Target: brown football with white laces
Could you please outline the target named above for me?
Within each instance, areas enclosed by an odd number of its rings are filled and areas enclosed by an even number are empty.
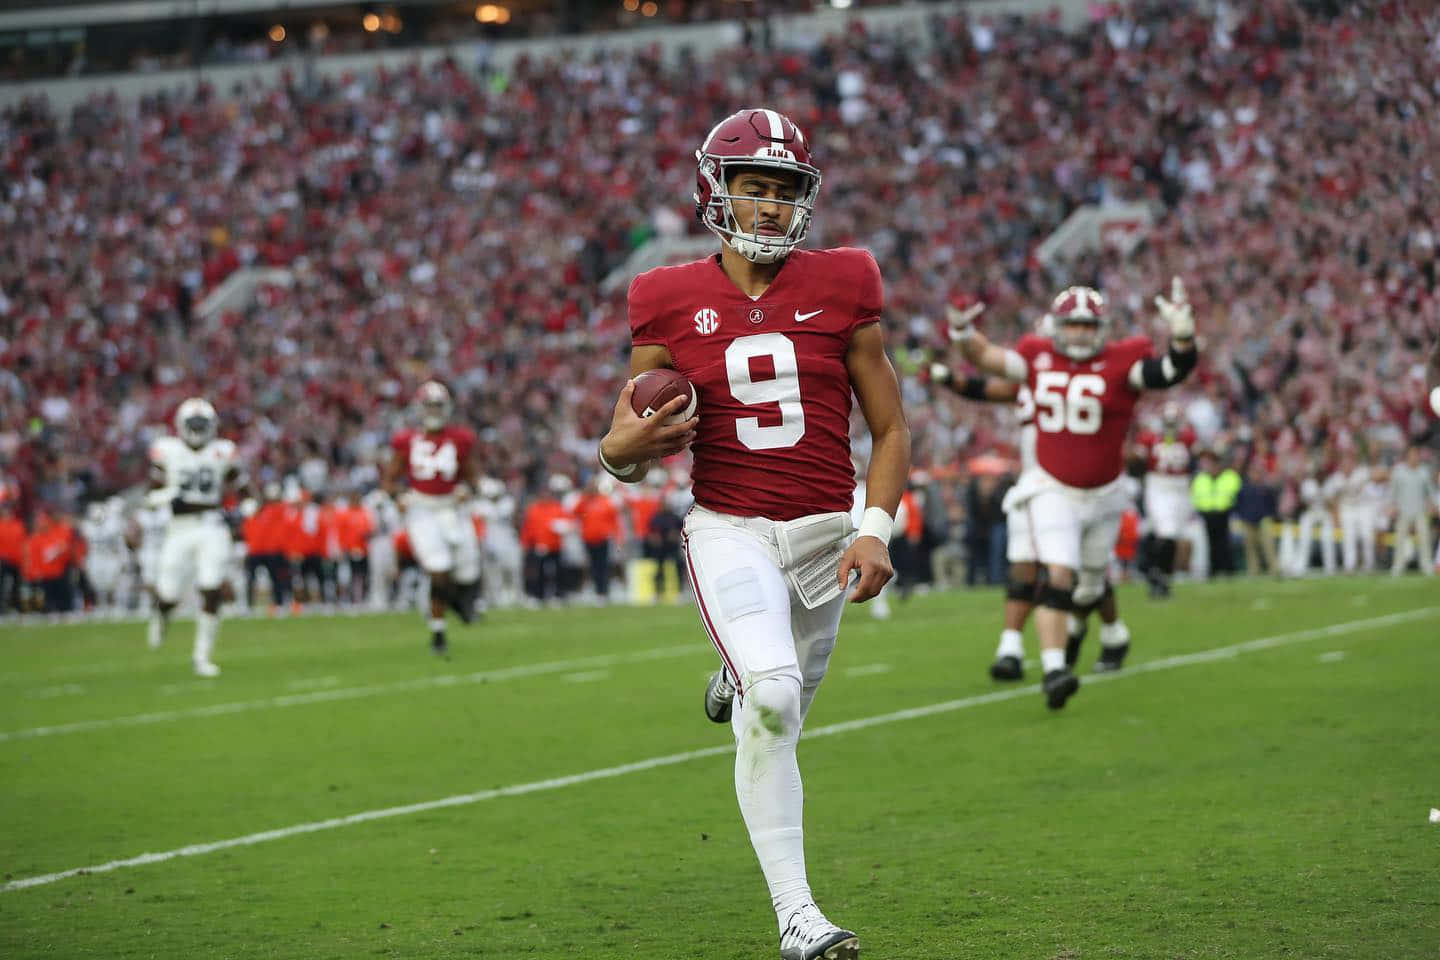
[[[636,414],[643,418],[650,418],[663,406],[678,397],[686,397],[686,404],[679,412],[667,418],[666,424],[682,423],[694,417],[698,406],[698,395],[690,381],[671,368],[657,368],[642,372],[635,379],[635,386],[631,398],[631,405]]]

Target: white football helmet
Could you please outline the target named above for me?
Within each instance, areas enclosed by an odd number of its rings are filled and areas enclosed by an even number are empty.
[[[197,397],[185,399],[179,406],[174,417],[174,425],[177,433],[190,448],[199,449],[215,439],[218,432],[218,416],[213,406],[207,400]]]
[[[416,402],[421,412],[421,423],[425,430],[438,430],[443,428],[449,421],[453,411],[453,402],[449,390],[440,381],[428,380],[420,386],[416,395]]]
[[[1062,291],[1054,298],[1050,310],[1042,324],[1048,324],[1057,349],[1072,360],[1084,360],[1093,357],[1103,349],[1109,332],[1110,321],[1105,312],[1105,299],[1098,291],[1086,286],[1072,286]]]

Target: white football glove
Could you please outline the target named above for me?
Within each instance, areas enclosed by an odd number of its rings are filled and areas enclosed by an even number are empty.
[[[162,487],[149,490],[144,497],[146,505],[153,508],[157,508],[168,505],[175,499],[176,491],[167,487]]]
[[[976,333],[974,326],[974,320],[985,310],[985,304],[980,301],[962,310],[958,309],[952,305],[947,305],[948,336],[952,343],[962,343],[972,338]]]
[[[1168,300],[1162,295],[1157,295],[1154,300],[1156,306],[1161,316],[1169,326],[1171,337],[1177,339],[1193,339],[1195,332],[1195,324],[1192,308],[1188,301],[1181,277],[1177,276],[1172,277],[1171,294]]]
[[[930,365],[930,382],[942,385],[948,383],[953,377],[953,373],[949,367],[942,363],[935,362]]]

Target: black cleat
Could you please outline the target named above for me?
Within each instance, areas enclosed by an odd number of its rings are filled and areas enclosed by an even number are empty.
[[[1102,647],[1100,655],[1093,667],[1093,672],[1098,673],[1116,672],[1122,668],[1129,649],[1129,642],[1122,645],[1111,647]]]
[[[735,688],[729,681],[725,671],[721,670],[713,674],[708,681],[704,698],[704,711],[709,720],[718,724],[727,723],[731,721]]]
[[[1049,709],[1056,710],[1063,708],[1068,699],[1077,692],[1080,684],[1079,680],[1068,668],[1046,672],[1042,685]]]
[[[466,584],[459,584],[453,583],[447,588],[445,597],[447,606],[454,611],[464,624],[469,625],[477,619],[476,612],[476,600],[478,593],[478,581]]]
[[[989,671],[991,678],[997,681],[1018,681],[1023,679],[1023,665],[1019,657],[1005,655],[997,657],[990,666]]]
[[[437,656],[445,656],[448,652],[448,646],[446,637],[444,631],[436,631],[432,633],[431,648],[432,652]]]

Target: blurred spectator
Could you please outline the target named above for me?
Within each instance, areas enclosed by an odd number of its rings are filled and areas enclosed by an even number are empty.
[[[684,563],[682,559],[683,519],[667,502],[663,502],[651,517],[647,531],[647,543],[655,563],[654,585],[655,589],[655,599],[657,603],[664,597],[667,570],[672,571],[677,594],[684,591],[688,582]]]
[[[1247,467],[1243,485],[1236,497],[1235,514],[1241,525],[1246,572],[1253,576],[1263,572],[1272,576],[1280,573],[1277,561],[1277,540],[1276,521],[1278,517],[1278,492],[1264,472],[1263,464],[1255,457]]]
[[[22,561],[22,575],[29,588],[31,608],[49,613],[69,612],[74,609],[74,577],[76,554],[76,534],[63,516],[43,507],[36,511],[33,530],[24,543]]]
[[[1390,494],[1395,515],[1394,550],[1391,573],[1398,576],[1408,565],[1413,555],[1421,571],[1427,575],[1435,573],[1432,561],[1430,518],[1435,509],[1437,493],[1432,477],[1432,470],[1422,462],[1420,447],[1413,445],[1407,450],[1404,462],[1393,467],[1390,476]]]
[[[1231,466],[1222,470],[1218,453],[1212,449],[1201,449],[1198,457],[1199,469],[1192,482],[1191,493],[1193,503],[1204,525],[1207,538],[1210,577],[1234,574],[1233,551],[1230,536],[1230,517],[1242,484],[1238,471]]]
[[[0,614],[17,612],[20,608],[21,569],[24,563],[25,545],[28,534],[24,522],[15,511],[16,501],[0,492]]]
[[[563,586],[561,566],[562,536],[574,520],[560,500],[566,490],[552,491],[534,498],[526,509],[520,531],[520,541],[525,553],[525,590],[530,597],[542,603],[563,599]]]
[[[281,500],[279,485],[272,482],[263,488],[263,501],[255,513],[246,518],[242,526],[242,535],[246,545],[245,574],[247,608],[257,610],[255,585],[258,572],[264,570],[268,584],[271,608],[284,607],[289,601],[291,574],[286,549],[286,534],[289,523],[290,506]]]
[[[1003,583],[1005,579],[1006,536],[1005,519],[1002,501],[1010,485],[1008,477],[987,471],[974,473],[965,492],[965,536],[968,558],[966,585],[971,586],[982,583],[989,585]]]
[[[612,562],[612,549],[621,534],[619,510],[614,500],[614,482],[607,474],[596,470],[576,505],[575,512],[580,525],[580,532],[589,560],[590,583],[600,602],[608,602]]]

